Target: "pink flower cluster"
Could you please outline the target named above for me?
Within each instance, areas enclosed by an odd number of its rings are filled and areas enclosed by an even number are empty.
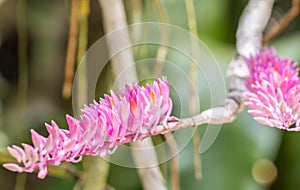
[[[152,85],[146,85],[146,87],[140,87],[135,83],[131,89],[128,85],[117,94],[111,91],[111,96],[106,95],[99,102],[95,102],[89,106],[85,106],[82,112],[81,121],[67,115],[66,119],[70,130],[60,129],[56,123],[52,120],[51,125],[46,124],[46,128],[49,134],[49,137],[44,137],[32,130],[31,131],[33,146],[26,144],[22,144],[22,148],[14,145],[8,148],[9,152],[22,166],[13,163],[9,163],[2,165],[7,169],[17,172],[32,172],[37,169],[39,170],[38,177],[43,179],[47,174],[47,166],[52,165],[58,165],[64,161],[78,163],[84,155],[101,156],[108,154],[112,154],[116,149],[118,145],[139,139],[140,135],[147,133],[155,134],[156,126],[161,123],[165,125],[170,116],[172,109],[172,101],[169,96],[170,92],[168,81],[165,78],[154,81]]]
[[[245,60],[250,70],[250,76],[246,81],[246,85],[249,91],[245,93],[246,100],[245,105],[250,108],[249,113],[254,116],[255,120],[262,124],[290,131],[300,131],[300,83],[299,70],[294,62],[288,59],[283,59],[277,56],[274,49],[264,49],[256,55]]]

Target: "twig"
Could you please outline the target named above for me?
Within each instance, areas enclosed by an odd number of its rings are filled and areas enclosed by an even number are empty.
[[[76,74],[78,75],[77,77],[77,81],[74,81],[77,86],[78,84],[77,93],[77,105],[82,105],[86,104],[88,100],[87,96],[87,84],[87,71],[86,64],[83,63],[87,60],[85,60],[85,57],[83,57],[87,50],[88,42],[88,25],[89,5],[89,0],[80,0],[79,7],[79,15],[78,19],[79,23],[78,38],[77,62],[77,70]],[[82,60],[83,64],[80,64]],[[79,109],[78,112],[80,111]]]
[[[175,156],[171,159],[171,184],[172,190],[180,190],[180,180],[179,167],[179,163],[178,148],[176,142],[176,141],[173,137],[172,133],[165,133],[164,136],[168,145],[170,150],[170,154]]]
[[[288,12],[284,15],[276,25],[272,27],[268,33],[264,36],[263,40],[263,44],[265,44],[267,43],[274,38],[290,23],[299,13],[300,4],[300,0],[292,0],[292,6]]]
[[[164,136],[169,147],[171,155],[175,155],[170,159],[171,165],[171,186],[173,190],[180,190],[180,184],[179,163],[179,159],[178,148],[176,142],[171,133],[165,133]],[[156,57],[156,64],[155,64],[153,76],[157,77],[161,76],[164,65],[168,51],[168,47],[164,45],[160,45],[157,52]],[[166,12],[160,0],[153,0],[152,2],[157,14],[160,23],[168,23],[168,20]],[[161,33],[161,43],[163,44],[167,44],[169,37],[169,31],[167,26],[166,25],[162,25],[160,35]]]
[[[140,134],[136,139],[136,134],[132,134],[128,135],[123,139],[117,139],[115,145],[117,146],[131,142],[139,141],[143,141],[143,140],[156,135],[163,134],[170,132],[175,131],[179,129],[185,128],[193,126],[196,126],[209,123],[212,124],[228,123],[232,121],[232,119],[225,120],[219,121],[219,116],[216,116],[217,120],[212,121],[210,117],[211,117],[212,114],[210,113],[206,115],[203,111],[201,114],[196,115],[192,117],[181,119],[178,121],[170,121],[165,125],[160,125],[156,126],[156,128],[153,133],[147,132],[148,133],[144,133]],[[104,143],[103,148],[105,149],[109,147],[109,143]]]
[[[71,95],[72,89],[72,85],[74,73],[74,69],[77,45],[78,25],[79,12],[80,8],[79,3],[80,5],[79,0],[72,0],[71,6],[70,23],[69,35],[67,51],[66,59],[65,72],[65,77],[63,85],[62,94],[63,98],[69,98]]]
[[[262,38],[263,32],[270,18],[271,13],[273,6],[274,0],[268,0],[264,1],[256,0],[250,0],[240,20],[236,35],[237,41],[236,43],[238,55],[241,55],[247,57],[250,55],[255,54],[261,48],[262,42]],[[237,58],[233,59],[236,60]]]
[[[134,23],[138,23],[142,22],[143,7],[143,3],[142,0],[126,0],[128,1],[124,1],[125,10],[127,15],[128,23],[132,24]],[[136,35],[140,36],[140,33],[142,31],[138,31],[139,33]],[[135,37],[134,35],[133,37]]]
[[[195,63],[191,63],[190,66],[190,72],[189,74],[191,82],[193,83],[193,87],[189,88],[190,93],[189,110],[190,114],[193,115],[200,112],[200,108],[198,105],[198,97],[192,92],[196,89],[192,89],[198,87],[198,75],[196,65]],[[196,131],[193,136],[194,156],[195,178],[197,179],[201,179],[202,175],[201,157],[199,153],[200,141],[200,136],[196,129]],[[185,4],[188,20],[189,31],[194,35],[198,37],[197,25],[193,0],[185,0]],[[200,49],[197,42],[194,41],[191,35],[191,39],[190,39],[192,54],[195,55],[199,53]]]
[[[194,35],[198,36],[197,25],[196,19],[194,6],[193,4],[193,0],[185,0],[185,5],[187,14],[188,22],[189,31]]]
[[[97,190],[101,189],[105,189],[107,182],[107,178],[109,170],[109,163],[106,162],[106,161],[99,157],[85,157],[83,162],[84,172],[82,179],[83,187],[82,189],[85,190],[93,190],[93,189]]]
[[[18,173],[16,179],[15,187],[14,190],[25,190],[26,181],[27,175],[27,173]]]
[[[142,0],[127,0],[129,1],[124,1],[124,3],[128,3],[128,7],[130,7],[130,11],[127,14],[129,18],[128,19],[130,24],[139,23],[143,22],[142,21],[143,7],[144,9]],[[141,39],[142,32],[142,28],[141,28],[131,31],[132,35],[131,36],[133,39],[133,41],[137,41],[140,37]],[[134,48],[134,52],[135,51],[140,47],[132,47]]]
[[[193,146],[194,162],[194,167],[195,173],[194,171],[195,179],[199,180],[202,179],[202,169],[201,154],[199,154],[199,149],[201,140],[200,136],[197,132],[197,130],[193,136]]]
[[[153,76],[156,77],[162,76],[161,75],[164,65],[163,62],[166,58],[168,51],[168,47],[167,47],[164,45],[160,45],[157,52],[156,59],[157,60],[156,64],[154,68],[154,72]],[[168,20],[167,15],[162,4],[160,0],[153,0],[152,2],[154,6],[158,16],[159,22],[164,23],[168,23]],[[168,28],[166,25],[162,25],[161,28],[161,43],[163,44],[167,44],[168,38],[168,32],[169,34]]]
[[[143,185],[145,190],[160,189],[167,189],[162,175],[160,170],[158,166],[158,162],[156,152],[152,149],[148,149],[146,155],[143,156],[136,151],[138,149],[148,147],[152,147],[153,145],[150,137],[141,143],[132,143],[133,149],[132,154],[137,166],[145,166],[149,163],[156,163],[154,167],[148,168],[139,168],[138,171],[141,181]],[[114,74],[117,78],[116,85],[118,87],[125,86],[125,84],[129,84],[138,79],[135,67],[135,65],[132,53],[130,49],[124,49],[111,59]],[[99,0],[100,6],[102,10],[103,19],[104,23],[104,27],[106,34],[110,33],[110,32],[121,28],[127,25],[123,2],[122,0]],[[130,47],[130,43],[128,31],[125,30],[119,38],[111,37],[108,35],[106,39],[107,41],[109,51],[113,51],[114,47],[115,49],[117,45],[126,45],[122,47]],[[124,70],[126,70],[126,75],[124,75]]]

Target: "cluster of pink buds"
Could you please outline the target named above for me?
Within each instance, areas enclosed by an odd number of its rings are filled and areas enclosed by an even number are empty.
[[[9,163],[2,165],[7,169],[17,172],[32,172],[39,169],[38,178],[44,178],[47,174],[47,166],[52,165],[58,165],[64,161],[78,163],[84,155],[101,156],[108,154],[112,154],[119,145],[140,139],[141,135],[146,133],[151,134],[155,134],[157,124],[165,125],[169,118],[172,110],[172,101],[169,96],[170,92],[170,88],[167,80],[165,78],[154,81],[152,85],[146,85],[144,88],[134,84],[132,88],[127,85],[125,89],[121,89],[119,94],[115,93],[111,90],[111,96],[105,95],[103,99],[88,106],[82,108],[81,121],[67,115],[66,119],[70,130],[60,129],[56,123],[52,120],[51,125],[46,124],[46,128],[49,134],[48,138],[40,135],[33,130],[31,132],[33,146],[26,144],[22,144],[22,148],[14,145],[8,148],[9,153],[21,164]]]
[[[297,65],[291,60],[278,57],[274,49],[264,49],[256,55],[245,60],[248,65],[250,72],[250,76],[246,81],[246,85],[249,91],[245,93],[246,100],[245,105],[250,108],[249,113],[254,116],[255,120],[262,124],[290,131],[300,131],[300,84],[299,69],[297,69]]]

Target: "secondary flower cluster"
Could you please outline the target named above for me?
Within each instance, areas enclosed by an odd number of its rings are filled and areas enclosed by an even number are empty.
[[[111,91],[111,96],[106,95],[99,102],[95,102],[89,106],[85,106],[82,110],[81,121],[67,115],[66,119],[70,130],[60,129],[56,123],[52,120],[51,125],[46,124],[46,128],[49,134],[49,137],[44,137],[32,130],[31,131],[33,146],[26,144],[22,144],[23,148],[14,145],[8,148],[9,152],[22,166],[13,163],[9,163],[2,165],[7,169],[17,172],[32,172],[39,168],[38,178],[44,178],[47,174],[47,165],[59,165],[62,161],[73,162],[79,162],[84,155],[103,156],[113,153],[118,145],[138,139],[141,134],[148,133],[155,134],[156,126],[160,123],[165,124],[169,118],[172,110],[172,101],[169,96],[170,92],[168,81],[165,78],[154,81],[152,85],[146,85],[146,87],[141,87],[134,83],[132,88],[128,86],[117,94]]]
[[[246,100],[245,105],[250,108],[249,113],[254,116],[255,120],[262,124],[290,131],[300,131],[300,77],[298,76],[299,70],[294,62],[288,59],[283,59],[277,56],[274,49],[264,49],[256,55],[245,60],[250,70],[250,76],[246,81],[246,85],[249,91],[250,92],[245,93]]]

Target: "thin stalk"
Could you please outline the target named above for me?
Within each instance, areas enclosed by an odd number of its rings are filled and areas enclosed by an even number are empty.
[[[87,50],[88,42],[88,25],[89,5],[89,0],[81,0],[79,6],[80,7],[79,12],[79,22],[78,41],[77,62],[77,69],[78,81],[76,81],[78,86],[78,90],[77,94],[78,94],[77,100],[77,104],[82,106],[87,103],[87,72],[86,67],[85,60],[83,57]]]
[[[26,10],[27,8],[27,4],[26,0],[18,0],[17,3],[17,13],[16,17],[17,21],[17,25],[18,47],[18,82],[18,96],[17,94],[19,111],[18,126],[22,126],[25,127],[24,116],[27,96],[28,90],[28,70],[27,43],[28,45],[27,38],[27,14]],[[24,190],[25,188],[26,182],[26,178],[27,174],[17,174],[15,188],[15,190]],[[19,136],[22,130],[18,130]]]
[[[80,10],[79,4],[80,6],[79,0],[72,0],[71,7],[70,22],[69,35],[67,51],[65,65],[65,77],[63,85],[62,94],[63,98],[70,98],[71,94],[73,81],[74,73],[74,69],[76,53],[77,45],[78,26],[79,8]]]
[[[160,77],[161,74],[163,69],[164,64],[162,63],[165,61],[168,51],[168,47],[167,47],[164,45],[163,44],[167,44],[167,42],[169,37],[168,33],[169,35],[168,27],[167,27],[164,25],[162,25],[161,28],[161,43],[162,45],[159,46],[156,57],[157,62],[154,68],[154,77]],[[157,14],[159,21],[160,22],[164,23],[168,23],[168,20],[166,12],[160,0],[153,0],[152,2],[157,13]]]
[[[171,184],[172,190],[180,190],[180,181],[179,164],[179,158],[178,147],[176,143],[176,141],[173,137],[172,133],[165,133],[164,136],[168,145],[170,150],[170,154],[175,156],[171,159]]]
[[[287,27],[290,22],[295,19],[295,17],[299,14],[300,10],[300,0],[292,0],[292,6],[288,12],[281,18],[277,24],[270,29],[264,37],[263,40],[263,45],[264,45],[270,41],[278,35],[283,29]]]
[[[26,173],[18,173],[16,178],[16,182],[14,190],[25,190],[26,181],[27,175]]]
[[[164,136],[169,139],[167,142],[171,152],[171,154],[175,156],[170,160],[171,164],[171,185],[173,190],[180,190],[180,184],[179,163],[179,154],[176,154],[177,150],[177,147],[175,139],[173,138],[171,134],[166,133]],[[161,40],[162,38],[161,44],[158,49],[156,57],[156,63],[154,69],[154,77],[160,77],[163,69],[164,63],[166,59],[168,51],[168,47],[163,44],[167,44],[169,37],[169,33],[168,29],[169,28],[162,24],[161,29]],[[164,23],[168,23],[168,19],[167,14],[165,10],[161,1],[159,0],[153,0],[152,2],[155,9],[157,13],[158,19],[160,22]]]
[[[198,75],[196,65],[196,63],[190,63],[190,70],[189,74],[191,82],[193,83],[193,87],[189,88],[190,93],[189,110],[190,114],[193,115],[200,112],[200,109],[198,105],[198,98],[193,91],[196,90],[197,92],[198,84]],[[201,157],[199,153],[200,142],[201,140],[199,133],[197,132],[198,130],[197,129],[193,136],[194,156],[195,178],[197,179],[201,179],[202,177],[202,172]],[[189,31],[194,35],[198,37],[197,25],[193,0],[185,0],[185,5],[187,14]],[[197,43],[195,43],[191,35],[191,46],[192,54],[196,54],[199,53],[200,49]],[[195,88],[197,89],[192,89]]]

